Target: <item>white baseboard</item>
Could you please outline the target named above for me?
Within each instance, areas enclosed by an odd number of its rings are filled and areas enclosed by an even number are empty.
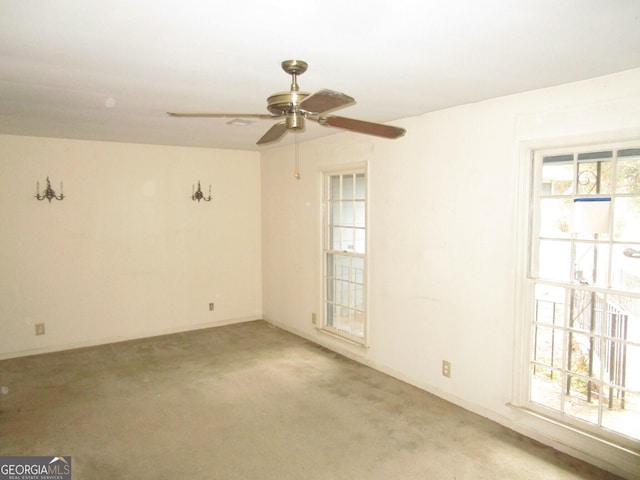
[[[215,327],[258,320],[261,320],[262,315],[226,319],[185,326],[178,326],[166,329],[152,331],[130,336],[120,336],[87,340],[73,343],[49,346],[0,354],[0,360],[36,355],[96,346],[127,341],[185,332],[205,329]]]

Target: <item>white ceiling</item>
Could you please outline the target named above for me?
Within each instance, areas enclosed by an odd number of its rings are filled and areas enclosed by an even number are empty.
[[[187,119],[166,117],[165,111],[266,113],[266,98],[273,93],[289,90],[290,78],[280,67],[281,60],[300,59],[309,62],[309,70],[299,78],[301,90],[312,92],[326,87],[355,97],[357,104],[340,111],[338,115],[378,122],[388,122],[448,107],[589,78],[640,67],[640,0],[306,0],[238,0],[226,2],[203,0],[0,0],[0,133],[251,150],[259,150],[255,143],[274,121],[257,119],[249,126],[227,126],[228,119]],[[302,140],[341,132],[309,122]],[[292,142],[293,135],[288,135],[280,144]]]

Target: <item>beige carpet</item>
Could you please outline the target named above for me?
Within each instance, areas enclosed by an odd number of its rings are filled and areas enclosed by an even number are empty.
[[[0,386],[5,387],[0,395],[0,455],[71,455],[74,480],[93,479],[275,479],[609,479],[617,477],[546,447],[418,389],[349,360],[263,322],[253,322],[72,351],[1,361]]]

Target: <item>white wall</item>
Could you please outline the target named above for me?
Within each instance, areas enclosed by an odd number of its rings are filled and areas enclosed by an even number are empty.
[[[0,136],[0,253],[0,358],[199,328],[219,324],[261,318],[260,166],[259,153],[11,136]],[[42,192],[47,175],[57,191],[64,181],[64,201],[35,201],[36,180]],[[192,185],[200,179],[206,192],[210,183],[214,199],[209,203],[191,201]],[[34,336],[34,323],[45,322],[46,335]],[[214,312],[209,311],[209,302],[215,302]]]
[[[263,313],[267,320],[444,397],[463,406],[621,474],[637,471],[638,457],[602,450],[600,446],[567,439],[509,409],[514,383],[514,346],[519,340],[519,283],[523,273],[518,254],[524,251],[521,230],[526,221],[526,205],[521,204],[527,147],[553,145],[563,138],[583,142],[640,135],[640,69],[596,79],[457,107],[393,123],[408,129],[405,137],[392,141],[345,133],[300,145],[301,180],[294,180],[292,148],[275,148],[262,154],[263,262]],[[352,347],[316,331],[311,322],[311,312],[321,314],[320,197],[320,170],[331,165],[368,160],[370,164],[369,318],[371,323],[370,348]],[[452,362],[452,378],[441,376],[442,359]]]

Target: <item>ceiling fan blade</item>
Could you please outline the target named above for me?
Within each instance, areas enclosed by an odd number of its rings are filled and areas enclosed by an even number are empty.
[[[185,113],[167,112],[167,115],[174,117],[181,117],[204,118],[249,118],[272,119],[280,117],[276,115],[262,114],[253,114],[231,113]]]
[[[330,116],[328,117],[323,117],[318,119],[318,123],[324,126],[329,126],[336,127],[360,133],[378,136],[391,139],[395,139],[402,136],[407,132],[403,128],[386,125],[348,118],[335,116]]]
[[[257,144],[259,145],[274,142],[279,140],[286,134],[287,130],[286,122],[279,122],[274,125],[258,140]]]
[[[300,102],[300,108],[312,114],[322,114],[339,108],[343,108],[347,106],[355,103],[355,100],[351,97],[343,93],[327,89],[323,89],[307,97]]]

